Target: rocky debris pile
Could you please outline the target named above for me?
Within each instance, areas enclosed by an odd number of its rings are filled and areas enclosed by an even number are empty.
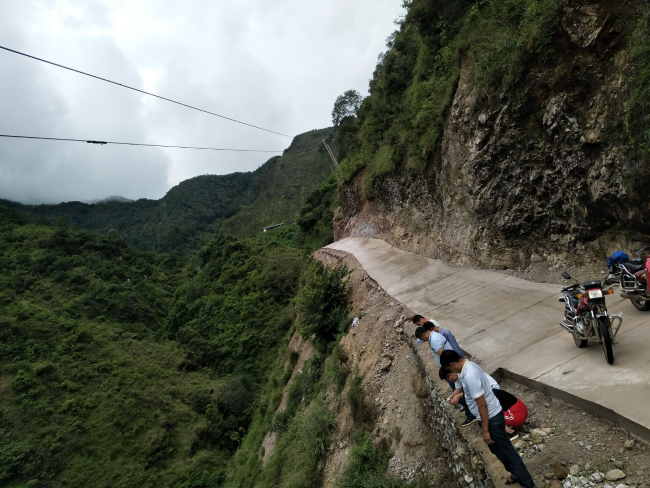
[[[418,476],[426,474],[426,466],[421,465],[418,463],[415,465],[411,465],[399,456],[393,456],[388,463],[388,471],[396,475],[401,479],[408,482],[414,481]]]
[[[604,472],[598,467],[589,462],[583,467],[575,464],[569,467],[557,462],[554,466],[554,472],[545,475],[545,485],[551,488],[581,488],[585,487],[604,488],[640,488],[648,485],[643,484],[637,485],[635,481],[626,479],[627,475],[623,470],[618,468]]]
[[[543,427],[538,429],[534,429],[527,433],[520,435],[520,437],[514,445],[515,449],[519,452],[522,458],[531,457],[536,453],[543,450],[545,442],[549,439],[550,436],[554,435],[554,428],[548,427]],[[523,429],[521,431],[523,434]]]

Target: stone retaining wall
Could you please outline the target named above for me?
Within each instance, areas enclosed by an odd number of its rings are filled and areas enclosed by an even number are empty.
[[[445,402],[449,392],[439,392],[440,384],[429,376],[422,363],[430,393],[429,398],[426,402],[430,412],[428,423],[446,452],[448,465],[460,488],[491,488],[495,486],[487,472],[485,464],[482,459],[482,454],[477,450],[473,441],[461,429],[454,410]]]

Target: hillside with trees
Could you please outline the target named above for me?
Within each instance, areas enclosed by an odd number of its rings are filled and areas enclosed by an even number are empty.
[[[329,242],[321,231],[332,214],[332,183],[311,197],[309,207],[301,211],[302,222],[243,240],[218,234],[196,256],[143,252],[129,245],[116,230],[105,235],[69,227],[63,220],[51,227],[23,209],[0,205],[0,475],[0,485],[13,487],[168,486],[193,488],[221,486],[232,469],[228,467],[259,409],[275,408],[287,377],[281,360],[288,341],[298,326],[296,310],[317,315],[320,307],[330,302],[332,310],[345,310],[346,293],[331,294],[327,291],[342,285],[340,279],[309,259],[313,247]],[[321,286],[318,303],[305,298]],[[335,326],[346,316],[339,311],[334,317]]]
[[[296,136],[282,156],[272,158],[253,172],[198,176],[184,181],[174,187],[160,200],[119,201],[114,199],[97,203],[68,202],[55,205],[23,206],[35,215],[42,217],[41,223],[54,224],[61,218],[70,225],[104,234],[112,229],[118,232],[125,241],[139,249],[159,252],[197,250],[209,240],[223,223],[227,222],[225,232],[244,237],[261,231],[263,227],[276,223],[294,221],[304,201],[332,171],[332,165],[322,147],[321,140],[332,136],[331,128],[309,132]],[[24,207],[12,202],[3,202],[7,206]]]
[[[295,220],[299,209],[308,197],[334,169],[321,141],[331,139],[333,135],[332,129],[323,129],[309,132],[296,137],[281,158],[258,169],[256,176],[259,182],[255,198],[238,212],[222,224],[221,232],[243,237],[259,232],[266,226]]]

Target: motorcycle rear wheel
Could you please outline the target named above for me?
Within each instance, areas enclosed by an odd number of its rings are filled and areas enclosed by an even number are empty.
[[[650,310],[650,300],[644,300],[638,299],[640,300],[631,300],[633,306],[639,310],[643,311],[647,311]]]
[[[612,346],[612,341],[609,324],[607,319],[601,316],[598,320],[599,329],[600,329],[601,342],[605,356],[607,361],[610,365],[614,363],[614,358]]]

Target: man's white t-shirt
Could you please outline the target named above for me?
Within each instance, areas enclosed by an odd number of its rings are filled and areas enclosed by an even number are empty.
[[[500,404],[493,392],[487,376],[480,366],[468,360],[466,360],[462,370],[459,374],[459,378],[462,384],[466,402],[470,410],[475,417],[480,419],[480,413],[475,399],[484,396],[487,406],[489,419],[503,412]]]
[[[500,389],[500,387],[497,381],[492,377],[488,374],[484,372],[484,373],[487,378],[490,385],[492,389]],[[455,388],[458,389],[462,388],[462,384],[459,377],[459,380],[455,382]]]

